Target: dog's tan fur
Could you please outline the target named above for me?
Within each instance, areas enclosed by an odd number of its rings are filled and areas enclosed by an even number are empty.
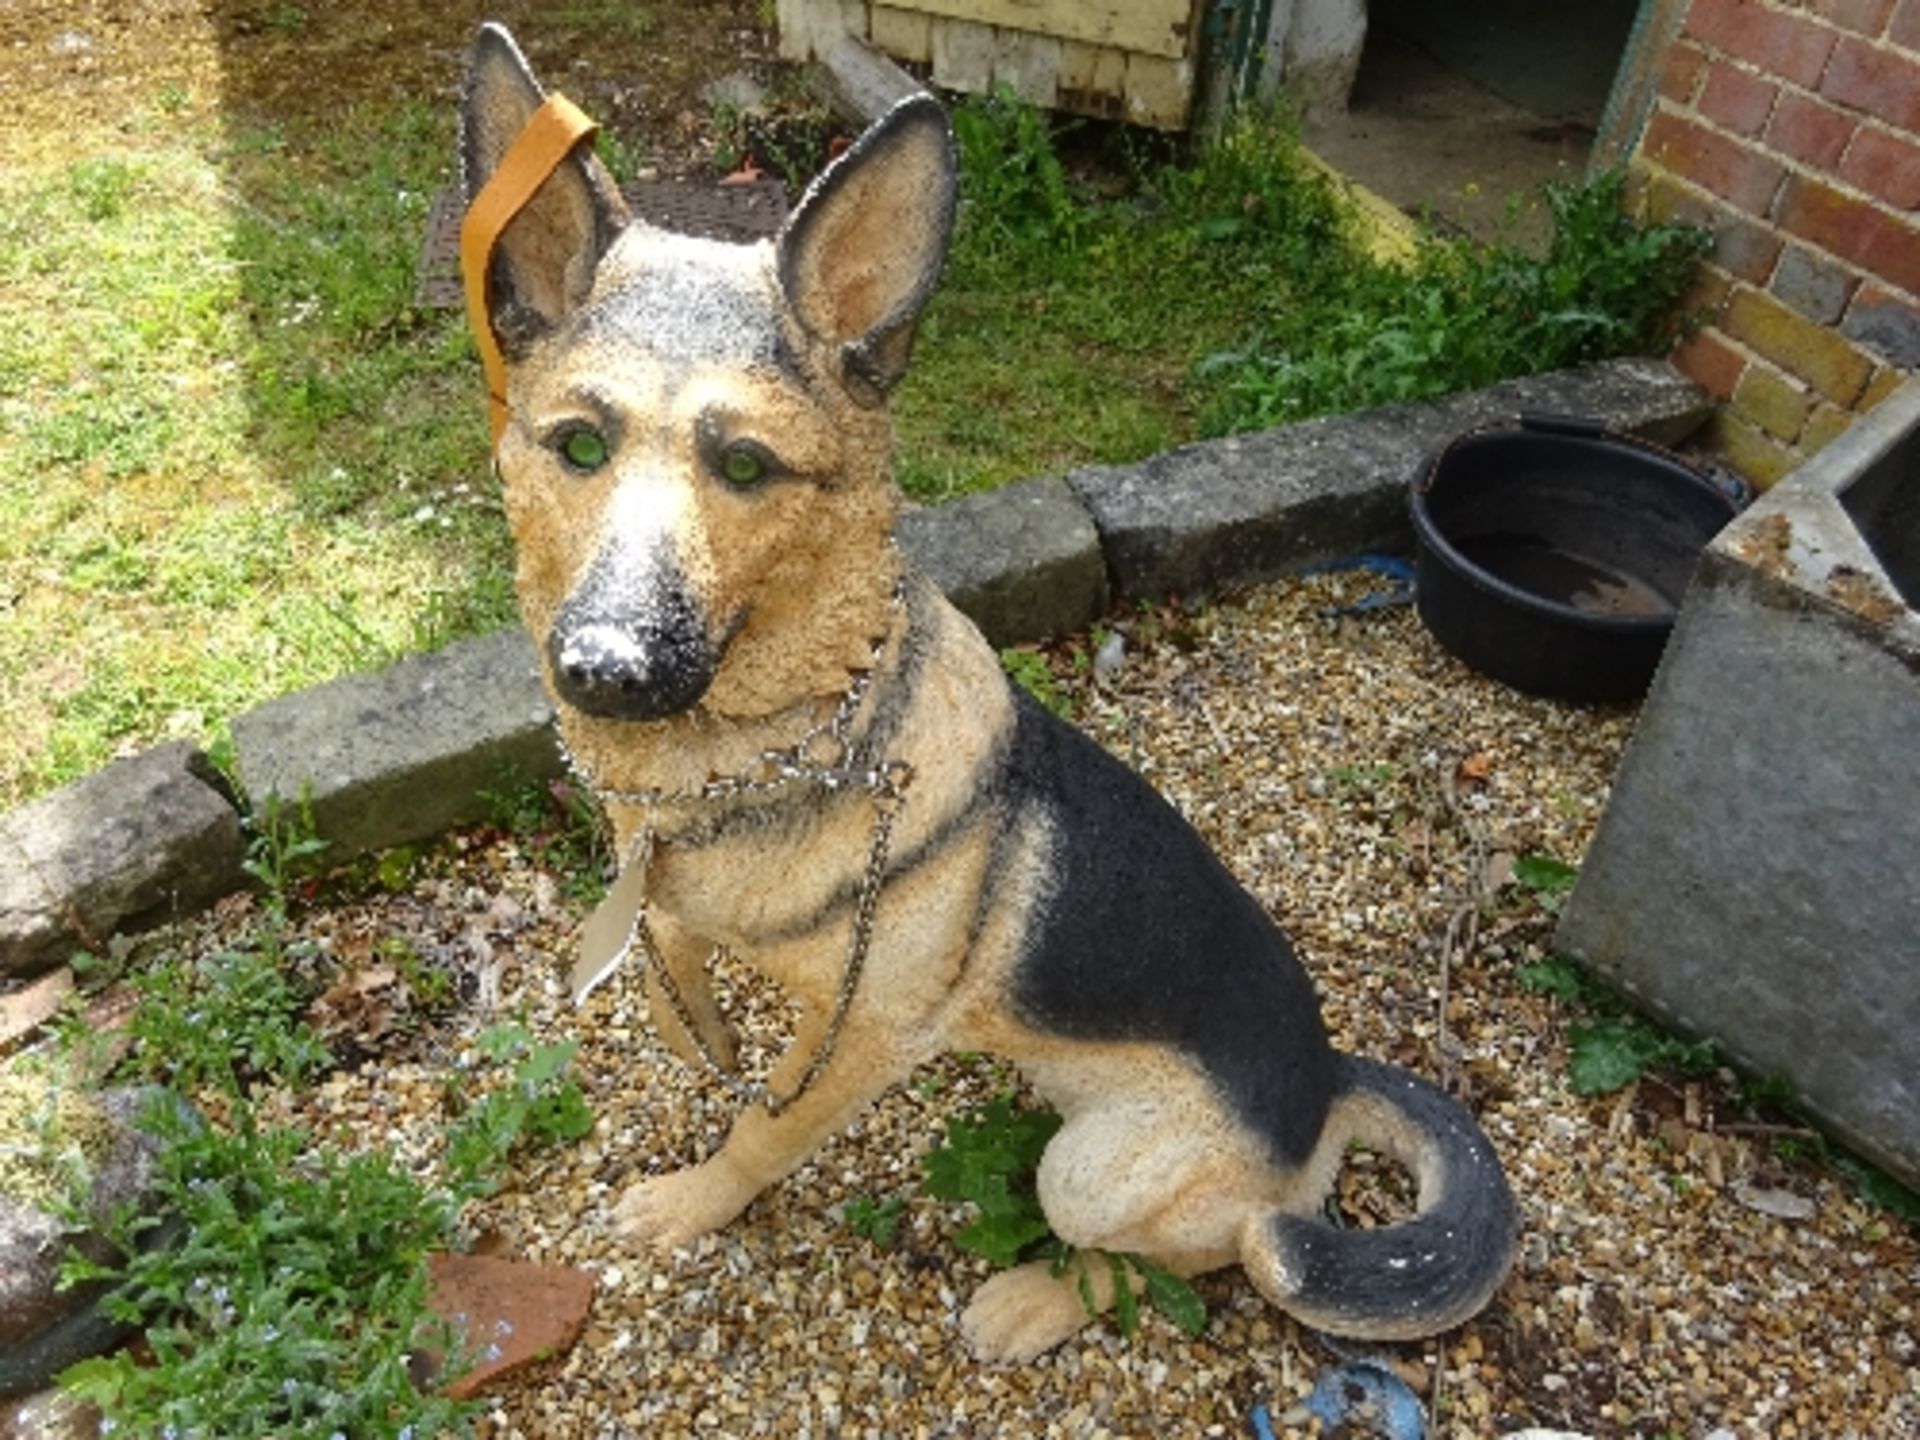
[[[566,744],[599,788],[687,796],[714,775],[737,775],[829,718],[855,672],[875,668],[853,730],[911,769],[863,976],[827,1066],[787,1109],[744,1108],[723,1146],[704,1163],[629,1187],[613,1218],[632,1243],[672,1248],[728,1222],[910,1069],[947,1048],[1009,1057],[1065,1118],[1038,1173],[1042,1205],[1061,1239],[1090,1251],[1135,1252],[1185,1275],[1240,1261],[1276,1301],[1327,1327],[1372,1335],[1424,1334],[1481,1305],[1504,1269],[1512,1222],[1489,1158],[1446,1149],[1373,1081],[1335,1084],[1316,1014],[1275,1013],[1271,1044],[1303,1056],[1298,1094],[1261,1096],[1259,1106],[1300,1106],[1293,1141],[1256,1121],[1199,1041],[1169,1044],[1155,1015],[1081,1017],[1049,987],[1060,914],[1070,909],[1068,853],[1086,853],[1071,807],[1011,760],[1037,733],[980,634],[894,552],[885,392],[906,367],[914,320],[938,269],[952,210],[952,158],[944,124],[924,101],[881,124],[806,197],[778,244],[735,248],[666,234],[629,220],[599,164],[583,152],[556,174],[501,239],[493,275],[494,323],[508,350],[510,422],[497,450],[526,624],[542,646]],[[770,1080],[776,1094],[797,1086],[841,989],[876,818],[871,794],[822,788],[805,795],[609,804],[621,855],[649,824],[656,839],[644,881],[655,948],[711,1052],[734,1054],[705,969],[716,944],[748,960],[797,1002],[798,1036]],[[1423,1199],[1472,1184],[1493,1197],[1485,1255],[1436,1299],[1346,1305],[1314,1275],[1314,1246],[1274,1219],[1316,1214],[1349,1139],[1363,1134],[1421,1171]],[[663,606],[623,566],[670,586],[681,652],[716,659],[694,699],[631,715],[597,671],[581,682],[566,638],[586,614],[638,690],[656,683],[646,642],[629,640],[602,612],[655,623]],[[999,1359],[1037,1355],[1088,1320],[1076,1283],[1037,1263],[1004,1273],[982,1289],[963,1320],[976,1351]],[[496,164],[541,94],[505,32],[489,27],[475,42],[462,138],[469,197]],[[1207,954],[1170,953],[1161,980],[1135,966],[1125,984],[1189,999],[1215,983]],[[715,458],[745,439],[778,456],[777,477],[746,489],[721,482]],[[585,474],[563,462],[564,437],[583,426],[608,442],[609,460]],[[668,1044],[691,1059],[695,1050],[648,970],[652,1014]],[[1121,783],[1086,749],[1062,751],[1095,789]],[[1105,1265],[1092,1265],[1097,1301],[1112,1300]],[[1141,825],[1177,825],[1160,806]],[[1293,965],[1277,935],[1274,966]]]

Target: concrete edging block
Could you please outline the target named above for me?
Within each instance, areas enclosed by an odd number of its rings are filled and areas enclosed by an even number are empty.
[[[117,930],[145,928],[193,912],[244,883],[242,823],[222,780],[203,754],[188,741],[175,740],[115,763],[0,816],[0,977],[28,976],[62,963],[77,950],[99,946]]]
[[[1462,432],[1533,410],[1581,415],[1659,443],[1675,443],[1697,428],[1712,408],[1705,393],[1663,361],[1627,359],[1521,379],[1442,399],[1404,404],[1181,446],[1133,466],[1086,467],[1065,477],[1097,525],[1116,594],[1148,599],[1208,594],[1367,550],[1408,548],[1412,538],[1406,514],[1406,484],[1423,458]]]
[[[1029,480],[939,505],[906,511],[895,526],[896,539],[910,563],[933,580],[996,646],[1043,639],[1084,628],[1104,613],[1110,603],[1107,570],[1095,524],[1064,479],[1049,477]]]
[[[454,826],[486,818],[485,791],[509,776],[543,780],[562,769],[533,644],[522,630],[507,629],[270,701],[235,719],[232,726],[239,777],[257,814],[269,795],[288,805],[307,798],[317,833],[330,844],[328,859],[345,859],[374,849],[430,838]]]

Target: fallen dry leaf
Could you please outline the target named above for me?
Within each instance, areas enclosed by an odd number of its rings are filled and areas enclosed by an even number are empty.
[[[1486,751],[1479,751],[1468,755],[1460,760],[1456,768],[1456,781],[1463,783],[1484,784],[1492,774],[1493,764],[1491,756]]]

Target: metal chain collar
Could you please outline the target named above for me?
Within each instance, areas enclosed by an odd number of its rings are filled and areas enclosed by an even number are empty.
[[[914,772],[905,761],[885,760],[863,767],[854,764],[855,744],[851,731],[894,628],[891,624],[874,642],[867,668],[853,672],[829,719],[810,727],[792,746],[763,750],[746,772],[713,777],[691,790],[625,789],[598,786],[555,729],[560,752],[570,772],[602,803],[639,807],[644,813],[619,874],[637,873],[642,887],[623,943],[600,974],[608,973],[632,954],[653,967],[660,991],[709,1071],[746,1104],[762,1103],[774,1117],[793,1104],[812,1086],[833,1055],[866,963],[894,825]],[[855,909],[852,932],[832,1015],[796,1086],[784,1095],[775,1094],[765,1082],[744,1080],[732,1073],[708,1046],[652,937],[644,881],[659,841],[655,813],[661,804],[724,801],[744,795],[765,795],[808,783],[829,790],[863,790],[874,797],[875,819]],[[895,584],[889,613],[896,616],[903,607],[903,584]],[[709,966],[726,952],[717,945],[708,959]],[[597,978],[575,996],[582,1000]],[[824,740],[830,748],[823,755],[816,752]]]

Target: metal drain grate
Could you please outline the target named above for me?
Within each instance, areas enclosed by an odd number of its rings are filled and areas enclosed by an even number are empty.
[[[635,216],[665,229],[719,240],[749,242],[776,235],[789,210],[785,183],[771,178],[723,184],[680,180],[639,181],[621,188]],[[461,208],[457,192],[450,187],[438,192],[430,208],[416,285],[415,304],[423,308],[458,308],[464,301],[457,254]]]

